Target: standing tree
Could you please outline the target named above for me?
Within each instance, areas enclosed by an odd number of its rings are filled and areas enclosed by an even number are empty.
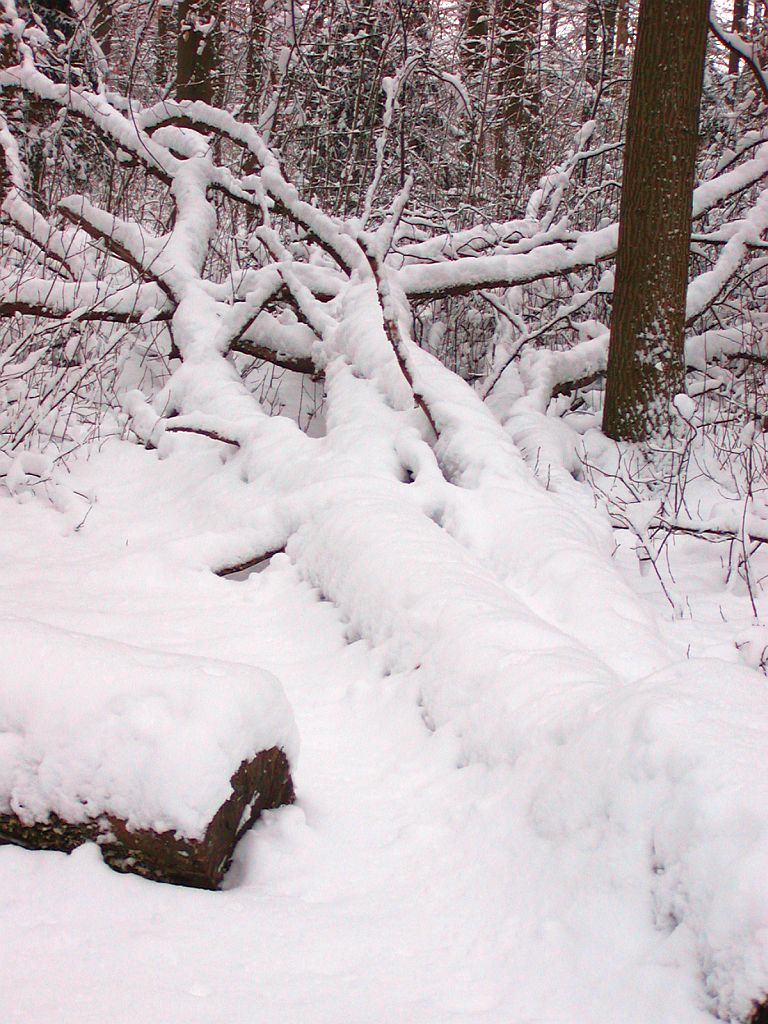
[[[177,99],[200,100],[210,103],[217,99],[220,73],[219,60],[220,38],[220,16],[219,5],[208,0],[179,0],[178,10],[177,69],[176,92]]]
[[[93,35],[106,59],[110,57],[114,27],[114,16],[112,0],[98,0],[94,7]]]
[[[733,32],[743,34],[745,30],[749,7],[748,0],[734,0],[733,5],[733,13],[732,28]],[[732,50],[729,57],[729,74],[734,76],[738,75],[739,69],[739,54]]]
[[[616,25],[614,49],[614,56],[615,60],[619,61],[623,59],[628,44],[629,32],[629,8],[628,0],[618,0],[616,8]]]
[[[611,438],[638,441],[665,434],[669,426],[669,401],[683,388],[684,366],[683,340],[698,125],[710,0],[641,0],[637,44],[632,75],[617,258],[616,279],[603,430]]]
[[[176,71],[177,29],[177,17],[174,0],[160,0],[157,7],[157,36],[155,74],[155,84],[164,95],[169,82],[174,80]]]
[[[503,181],[510,173],[509,132],[516,134],[521,144],[523,166],[528,165],[533,177],[538,177],[539,169],[535,151],[537,147],[536,126],[541,98],[535,59],[538,46],[541,15],[541,0],[497,0],[495,7],[498,70],[496,87],[498,96],[498,106],[496,116],[496,142],[494,155],[496,172]]]

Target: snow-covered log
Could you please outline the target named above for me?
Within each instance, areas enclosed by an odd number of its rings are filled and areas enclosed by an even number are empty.
[[[212,889],[219,886],[239,839],[264,810],[293,801],[290,767],[295,760],[297,745],[292,713],[278,681],[268,674],[228,663],[149,651],[18,620],[3,619],[0,625],[5,661],[0,698],[0,841],[34,849],[70,851],[86,841],[97,842],[106,862],[118,870],[161,881]]]

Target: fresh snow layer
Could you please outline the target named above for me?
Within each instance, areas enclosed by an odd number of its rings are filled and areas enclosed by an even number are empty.
[[[188,838],[201,838],[217,810],[231,795],[230,779],[245,759],[278,745],[293,759],[298,745],[292,713],[277,678],[255,668],[221,661],[159,652],[100,639],[22,619],[0,617],[0,644],[4,653],[0,706],[0,812],[16,814],[25,824],[46,821],[52,813],[74,824],[109,813],[127,822],[130,829],[172,830]]]
[[[471,707],[472,679],[467,686],[463,726],[452,722],[451,685],[472,670],[481,687],[504,687],[504,670],[491,643],[494,608],[516,606],[479,562],[473,567],[490,626],[459,663],[461,616],[453,619],[427,563],[414,563],[415,580],[398,580],[386,545],[362,551],[360,569],[410,600],[433,585],[433,598],[386,610],[372,602],[350,622],[342,589],[356,583],[339,565],[338,594],[322,594],[308,582],[325,550],[311,520],[286,555],[239,583],[215,578],[204,561],[256,512],[259,493],[226,470],[215,443],[190,439],[169,457],[117,442],[74,468],[76,490],[99,496],[82,527],[43,505],[0,498],[0,614],[47,625],[46,634],[76,631],[109,643],[264,667],[281,679],[294,708],[303,749],[296,771],[298,805],[268,813],[240,845],[224,893],[190,892],[112,873],[88,845],[71,856],[0,848],[0,985],[8,1024],[156,1021],[166,1024],[268,1024],[400,1024],[706,1024],[714,1010],[737,1019],[766,984],[765,678],[728,662],[728,630],[714,604],[697,608],[698,621],[678,624],[693,652],[719,656],[670,666],[641,681],[618,678],[604,665],[583,688],[543,701],[539,678],[516,669],[504,706]],[[348,516],[340,481],[340,500],[324,505],[350,543],[365,536],[364,521]],[[435,557],[466,558],[434,527]],[[507,757],[482,760],[481,747],[497,752],[508,743]],[[380,622],[375,645],[355,638]],[[561,633],[559,651],[579,644]],[[430,648],[425,630],[446,638]]]

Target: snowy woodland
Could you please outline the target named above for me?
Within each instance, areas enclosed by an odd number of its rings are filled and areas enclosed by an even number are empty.
[[[768,4],[762,0],[67,0],[0,0],[0,994],[7,1024],[703,1024],[766,1024],[768,1010]]]

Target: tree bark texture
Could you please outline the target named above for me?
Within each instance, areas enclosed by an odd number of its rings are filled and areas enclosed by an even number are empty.
[[[258,108],[258,99],[262,90],[266,36],[266,14],[264,0],[249,0],[249,21],[246,50],[245,93],[245,114],[254,121]]]
[[[170,81],[175,79],[178,21],[173,0],[160,0],[157,7],[157,41],[155,75],[156,84],[163,94]]]
[[[93,34],[106,59],[110,56],[114,26],[114,18],[112,0],[98,0],[94,8]]]
[[[465,76],[471,81],[477,79],[481,74],[486,55],[488,20],[487,4],[482,0],[466,0],[463,9],[463,34],[460,46],[460,57]]]
[[[219,61],[219,5],[211,0],[180,0],[178,7],[178,24],[176,98],[180,100],[196,100],[213,103],[218,95]]]
[[[524,152],[524,164],[530,162],[536,175],[539,165],[534,151],[538,148],[535,127],[539,115],[540,95],[535,59],[538,46],[542,10],[540,0],[497,0],[495,8],[498,70],[496,84],[498,103],[496,122],[495,169],[500,178],[506,178],[510,168],[508,131],[514,132],[519,136]]]
[[[733,31],[741,34],[745,33],[748,14],[748,0],[734,0],[733,5],[733,12],[732,27]],[[734,76],[738,74],[740,61],[737,53],[731,51],[729,58],[729,73]]]
[[[151,880],[207,889],[218,889],[230,863],[237,842],[259,817],[262,811],[294,802],[294,791],[288,762],[283,752],[276,747],[255,755],[253,759],[242,764],[231,780],[232,794],[215,813],[201,839],[187,839],[171,831],[131,830],[126,822],[112,815],[75,823],[51,815],[47,821],[26,824],[13,813],[0,814],[0,845],[12,844],[35,850],[56,850],[69,853],[87,841],[96,842],[106,863],[119,872],[137,874]]]
[[[585,26],[586,79],[589,85],[596,87],[600,77],[600,66],[601,62],[599,41],[601,34],[602,21],[599,0],[588,0],[586,9]]]
[[[616,63],[623,60],[629,39],[629,19],[628,0],[618,0],[616,15],[616,24],[614,50],[614,57]]]
[[[623,180],[616,276],[603,429],[611,438],[638,441],[667,434],[670,421],[669,402],[682,389],[684,377],[683,339],[698,125],[710,0],[641,0],[637,44],[633,68]]]

